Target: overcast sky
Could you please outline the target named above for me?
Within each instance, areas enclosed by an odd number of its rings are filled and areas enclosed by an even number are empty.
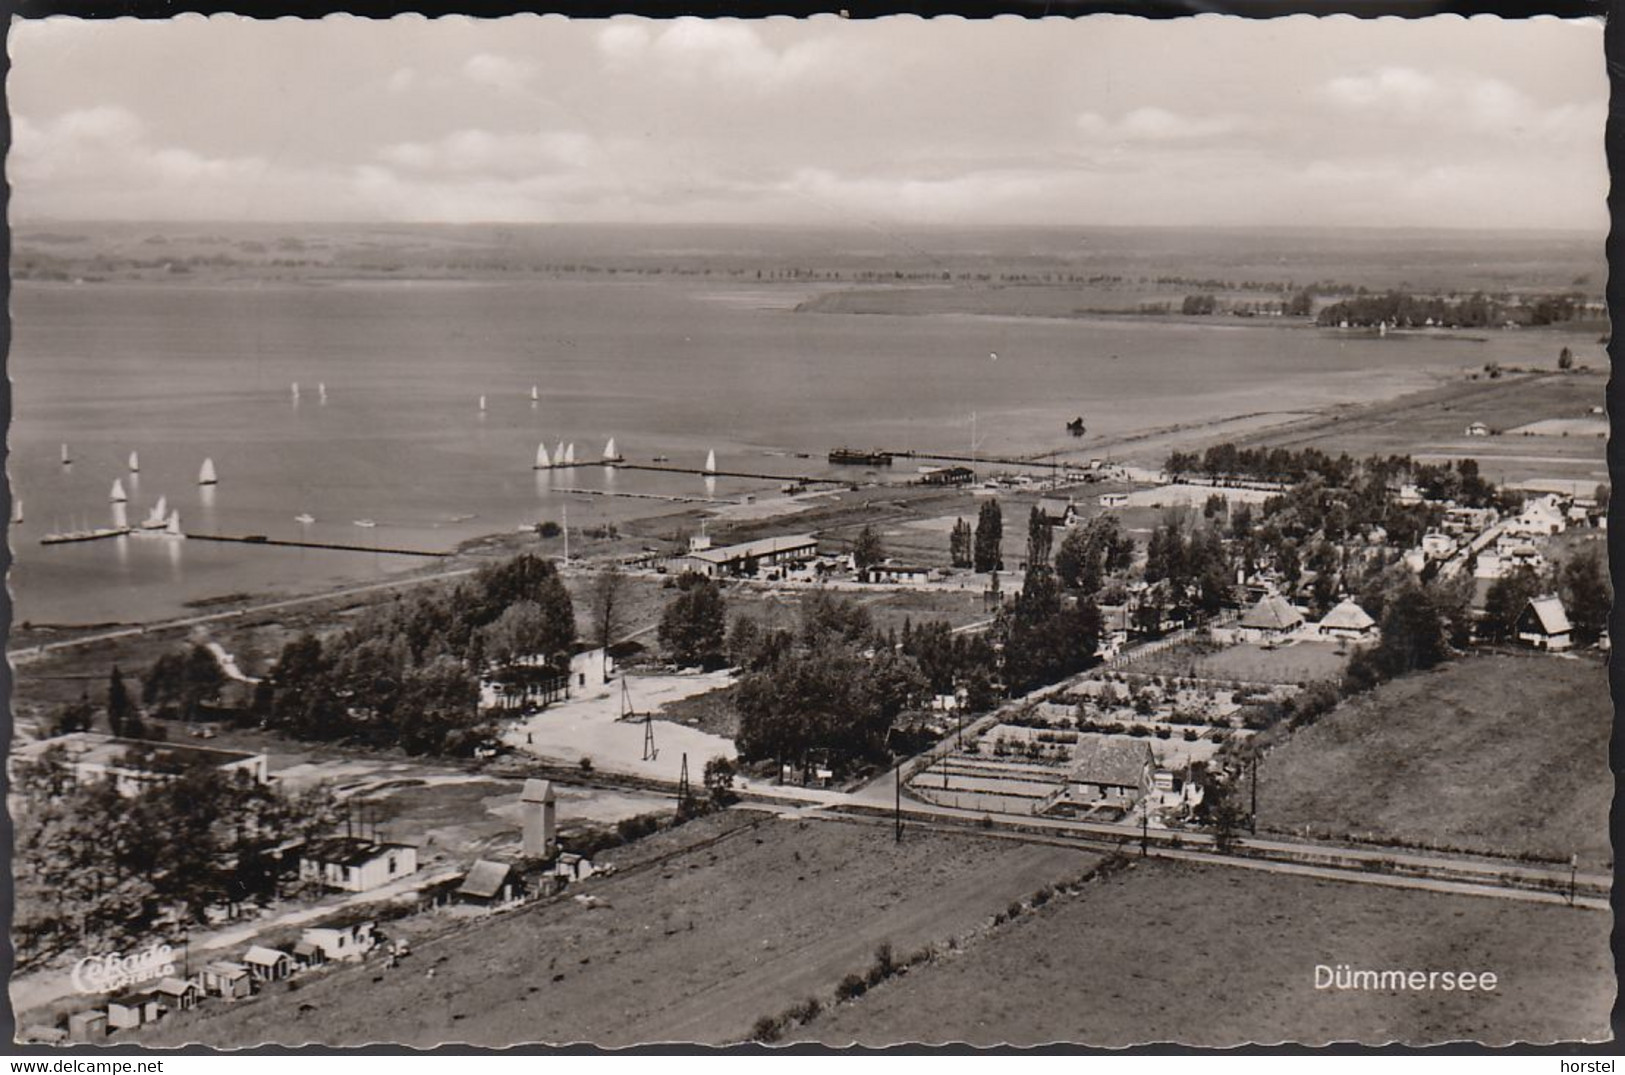
[[[956,20],[570,21],[560,18],[265,21],[192,17],[163,22],[17,22],[10,33],[13,219],[315,220],[1320,225],[1606,228],[1603,129],[1607,92],[1600,21],[1226,19],[1222,16],[1153,23],[1129,18]]]

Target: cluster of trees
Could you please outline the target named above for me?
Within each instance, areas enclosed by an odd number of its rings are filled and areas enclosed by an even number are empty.
[[[16,916],[13,928],[21,960],[33,962],[65,949],[114,945],[144,936],[162,918],[178,911],[186,920],[200,920],[208,908],[223,904],[262,903],[276,897],[280,866],[272,850],[290,839],[309,838],[331,830],[337,809],[326,791],[287,795],[239,773],[227,774],[208,766],[185,768],[166,782],[148,785],[133,796],[121,794],[111,779],[80,783],[58,748],[18,767],[16,775]]]
[[[160,656],[149,669],[142,682],[142,703],[161,716],[191,720],[197,719],[209,705],[217,703],[226,678],[215,655],[207,646],[196,644],[184,650],[171,652]],[[114,734],[125,734],[115,729]]]
[[[1193,615],[1208,616],[1216,614],[1230,597],[1234,579],[1234,570],[1227,547],[1218,529],[1212,526],[1187,527],[1183,513],[1169,513],[1153,531],[1148,541],[1145,580],[1149,583],[1164,583],[1161,589],[1167,596],[1167,606],[1179,620]]]
[[[1217,308],[1217,298],[1212,294],[1194,294],[1185,296],[1181,308],[1181,313],[1186,316],[1204,316],[1214,314]]]
[[[1134,544],[1124,531],[1115,515],[1103,514],[1090,519],[1084,526],[1071,528],[1064,537],[1054,556],[1054,568],[1062,588],[1094,596],[1101,590],[1108,576],[1129,570],[1133,562]]]
[[[469,754],[488,734],[478,715],[478,675],[489,664],[500,666],[521,657],[538,656],[557,667],[566,667],[577,633],[573,602],[552,564],[529,553],[481,569],[472,580],[439,592],[420,591],[368,609],[351,627],[323,641],[308,633],[286,644],[272,673],[256,687],[251,714],[263,724],[306,739],[358,741],[374,747],[398,746],[410,753]]]
[[[958,518],[950,533],[950,558],[952,566],[956,568],[972,568],[974,564],[974,540],[971,526],[962,518]]]
[[[891,725],[905,709],[921,704],[931,686],[917,660],[878,637],[864,607],[819,590],[803,603],[798,631],[767,630],[746,616],[735,621],[731,649],[736,650],[744,671],[737,688],[736,702],[741,718],[735,746],[745,760],[775,759],[779,765],[792,764],[807,773],[815,760],[837,768],[857,763],[884,761]]]
[[[1326,306],[1318,314],[1317,323],[1322,326],[1352,325],[1365,327],[1385,323],[1399,327],[1422,327],[1429,325],[1456,328],[1479,328],[1497,326],[1508,322],[1538,326],[1570,321],[1582,312],[1585,296],[1575,293],[1541,297],[1532,301],[1505,297],[1493,297],[1480,292],[1456,299],[1435,295],[1414,295],[1398,291],[1361,295]]]

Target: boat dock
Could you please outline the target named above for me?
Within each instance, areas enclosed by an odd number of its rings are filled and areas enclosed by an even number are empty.
[[[1027,459],[941,454],[908,450],[898,450],[887,453],[895,457],[934,461],[983,465],[1020,466],[1048,470],[1055,469],[1058,465],[1053,459]]]
[[[629,492],[594,489],[573,489],[571,490],[554,490],[572,495],[585,495],[609,497],[622,497],[654,500],[677,503],[712,504],[734,504],[738,501],[716,498],[635,492]]]
[[[785,474],[774,474],[720,470],[653,464],[641,464],[621,463],[613,465],[618,469],[682,474],[706,477],[724,477],[803,484],[847,485],[851,479]]]
[[[128,526],[118,528],[101,528],[92,530],[47,534],[40,539],[40,544],[49,545],[84,542],[123,536],[132,532]]]
[[[284,547],[305,548],[433,558],[443,558],[454,555],[450,552],[409,549],[393,547],[296,540],[275,539],[260,535],[247,535],[239,536],[229,535],[187,534],[187,541],[208,541]]]

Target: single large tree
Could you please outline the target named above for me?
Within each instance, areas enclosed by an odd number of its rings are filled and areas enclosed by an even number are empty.
[[[886,554],[880,537],[872,526],[864,525],[854,542],[853,549],[854,567],[860,576],[866,574],[868,570],[884,561]]]
[[[660,641],[674,660],[681,665],[714,665],[724,660],[726,651],[726,615],[725,602],[720,585],[716,581],[689,574],[679,580],[679,593],[666,606],[658,630]]]
[[[627,617],[626,602],[626,577],[618,565],[612,563],[596,575],[589,590],[589,598],[593,620],[593,639],[597,646],[607,650],[612,646],[625,629]]]
[[[958,518],[950,534],[950,557],[953,568],[973,567],[973,535],[970,525],[962,518]]]
[[[133,735],[132,721],[139,722],[133,703],[119,667],[115,663],[111,671],[107,695],[107,711],[110,734],[117,737]]]
[[[1575,553],[1563,567],[1559,577],[1559,590],[1567,610],[1577,641],[1586,644],[1595,642],[1607,627],[1612,600],[1611,586],[1600,555],[1594,546]]]
[[[978,572],[989,572],[1003,569],[1002,552],[1003,531],[1002,524],[1002,511],[997,499],[989,499],[983,503],[980,509],[974,537],[973,560],[973,569]]]
[[[1053,542],[1053,528],[1047,514],[1036,504],[1030,511],[1029,519],[1027,549],[1027,560],[1029,568],[1036,566],[1048,567],[1050,560]]]

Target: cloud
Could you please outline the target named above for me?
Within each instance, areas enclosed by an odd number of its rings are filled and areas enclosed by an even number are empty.
[[[651,31],[645,23],[614,20],[597,36],[597,48],[614,71],[642,69],[689,84],[705,81],[751,86],[760,90],[776,89],[810,79],[844,75],[865,79],[869,51],[856,41],[842,42],[830,35],[806,37],[784,48],[772,47],[752,25],[730,19],[700,19],[684,16]]]
[[[1095,112],[1085,112],[1078,117],[1076,123],[1078,130],[1091,139],[1130,142],[1172,142],[1210,139],[1248,130],[1256,125],[1242,116],[1230,115],[1195,116],[1180,115],[1158,107],[1142,107],[1129,112],[1116,121],[1111,121]]]
[[[537,73],[537,66],[531,63],[495,54],[482,52],[473,56],[465,62],[462,69],[464,76],[474,82],[510,92],[519,92],[525,89]]]
[[[514,176],[587,167],[599,158],[597,146],[592,137],[572,131],[547,131],[496,133],[480,129],[463,129],[431,142],[403,142],[384,147],[377,155],[387,164],[411,172],[457,175]]]
[[[1461,128],[1479,135],[1512,136],[1567,143],[1592,140],[1600,146],[1606,112],[1604,101],[1543,105],[1528,94],[1500,78],[1482,75],[1423,73],[1407,67],[1385,67],[1369,72],[1332,78],[1319,87],[1318,96],[1345,116],[1382,124],[1400,123],[1417,127],[1433,127],[1444,137]]]
[[[416,70],[410,67],[405,67],[394,70],[385,82],[385,87],[389,92],[398,94],[407,92],[417,84],[418,78]]]

